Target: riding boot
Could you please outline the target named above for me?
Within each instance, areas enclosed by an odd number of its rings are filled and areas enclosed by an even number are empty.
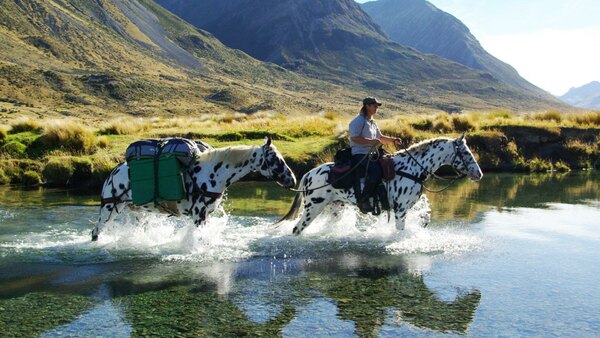
[[[365,183],[364,188],[361,194],[361,196],[358,202],[358,206],[361,212],[366,214],[373,211],[373,207],[371,204],[370,199],[372,196],[374,192],[377,187],[377,182],[373,182],[369,180],[365,180]]]

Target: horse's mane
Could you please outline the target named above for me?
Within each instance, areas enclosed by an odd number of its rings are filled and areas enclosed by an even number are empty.
[[[239,146],[232,146],[220,148],[209,149],[202,153],[198,156],[198,161],[203,162],[219,162],[224,161],[233,163],[237,163],[242,162],[248,159],[253,151],[260,147],[258,146],[248,146],[243,145]]]
[[[432,144],[444,141],[451,141],[454,139],[447,137],[436,137],[438,138],[428,139],[420,142],[410,146],[408,149],[403,149],[395,153],[394,155],[405,153],[407,150],[412,153],[417,153],[422,151],[431,146]]]

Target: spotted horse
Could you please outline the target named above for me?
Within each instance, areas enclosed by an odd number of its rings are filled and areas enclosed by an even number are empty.
[[[407,212],[419,199],[422,194],[424,182],[444,165],[451,165],[460,175],[469,176],[472,181],[479,181],[482,177],[482,173],[472,153],[468,147],[463,135],[456,139],[443,137],[427,140],[414,145],[407,149],[396,152],[393,156],[394,169],[396,173],[395,177],[387,184],[387,195],[393,212],[395,216],[395,225],[398,230],[403,230]],[[301,180],[299,190],[289,211],[279,222],[295,220],[301,212],[301,216],[293,229],[293,234],[299,235],[324,209],[330,203],[342,204],[347,203],[356,205],[354,189],[336,189],[326,183],[332,163],[327,163],[308,171]]]
[[[203,151],[196,160],[192,163],[184,174],[186,198],[175,202],[175,208],[168,213],[176,216],[185,215],[191,217],[196,227],[205,224],[208,215],[216,209],[220,203],[225,189],[252,171],[257,171],[264,176],[272,179],[285,188],[293,188],[296,184],[296,179],[292,171],[287,165],[283,157],[272,143],[271,139],[267,137],[264,144],[260,146],[237,146],[222,148],[209,148]],[[131,206],[132,195],[129,186],[129,172],[127,164],[123,163],[117,166],[105,180],[101,195],[102,200],[98,222],[92,232],[92,241],[96,241],[103,227],[127,206]],[[164,208],[151,203],[140,206],[141,210],[152,212],[165,212]]]

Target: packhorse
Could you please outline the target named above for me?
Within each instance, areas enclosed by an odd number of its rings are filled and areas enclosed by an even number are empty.
[[[479,166],[467,145],[463,135],[456,139],[443,137],[423,141],[408,148],[397,152],[392,156],[395,175],[386,185],[387,198],[395,217],[395,225],[397,230],[403,230],[407,212],[419,199],[423,191],[425,181],[432,176],[442,166],[449,165],[461,175],[470,177],[472,181],[478,181],[483,177]],[[276,223],[293,220],[302,214],[293,229],[293,234],[298,235],[322,212],[327,205],[334,202],[341,203],[357,204],[356,195],[353,187],[342,189],[337,189],[326,183],[333,163],[327,163],[311,170],[302,177],[298,193],[288,213]]]
[[[227,187],[253,171],[258,171],[263,176],[274,180],[280,185],[286,188],[293,188],[296,184],[296,179],[292,171],[287,165],[283,157],[272,143],[271,139],[267,137],[264,144],[260,146],[237,146],[222,148],[213,148],[207,147],[184,172],[184,178],[185,198],[174,203],[174,208],[169,213],[176,216],[183,215],[190,216],[197,227],[205,224],[208,215],[216,209],[222,200],[223,193]],[[102,200],[100,210],[100,216],[96,225],[92,232],[92,241],[96,241],[104,225],[111,220],[127,206],[132,206],[132,192],[130,188],[129,171],[127,163],[123,163],[115,167],[104,183],[101,195]],[[154,202],[135,207],[145,211],[163,213],[166,211]]]

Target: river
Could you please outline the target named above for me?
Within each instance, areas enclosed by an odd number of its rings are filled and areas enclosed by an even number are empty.
[[[600,330],[600,174],[592,171],[558,175],[488,174],[478,183],[464,181],[439,194],[428,193],[432,222],[426,229],[420,225],[426,206],[410,212],[405,231],[397,232],[386,216],[366,217],[347,207],[336,215],[327,211],[298,237],[291,236],[291,222],[274,228],[272,223],[287,210],[294,196],[271,182],[239,182],[230,188],[222,211],[212,216],[207,226],[198,230],[186,219],[124,213],[102,233],[99,242],[90,242],[90,232],[97,217],[97,197],[58,190],[0,187],[0,329],[3,336],[83,336],[229,336],[252,335],[296,337],[317,336],[518,336],[597,337]]]

